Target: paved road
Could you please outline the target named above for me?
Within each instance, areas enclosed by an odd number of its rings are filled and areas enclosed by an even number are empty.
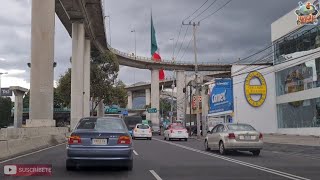
[[[259,157],[254,157],[248,153],[233,153],[227,156],[221,156],[214,152],[204,152],[202,142],[194,139],[190,139],[186,142],[182,141],[174,141],[170,142],[162,140],[162,137],[154,137],[152,141],[142,140],[134,140],[134,146],[137,153],[134,158],[134,169],[130,173],[124,170],[103,168],[84,170],[69,172],[65,170],[65,145],[62,145],[3,163],[0,162],[1,173],[3,173],[3,165],[8,164],[52,164],[53,168],[53,175],[50,179],[109,179],[152,180],[184,180],[221,179],[228,179],[232,180],[237,179],[249,180],[264,179],[291,179],[296,180],[305,179],[319,179],[320,173],[319,169],[320,165],[320,151],[313,148],[313,152],[306,156],[302,156],[302,152],[309,150],[308,147],[298,147],[300,148],[298,153],[293,150],[294,146],[267,144],[265,149]],[[0,179],[48,179],[42,177],[22,178],[5,177],[1,175]]]

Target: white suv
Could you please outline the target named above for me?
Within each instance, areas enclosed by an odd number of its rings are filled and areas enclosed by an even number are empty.
[[[146,138],[150,140],[152,139],[152,132],[150,126],[146,124],[137,124],[133,130],[132,138],[134,139],[137,138]]]

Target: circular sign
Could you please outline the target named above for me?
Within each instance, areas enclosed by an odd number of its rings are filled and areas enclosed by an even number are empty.
[[[260,107],[264,102],[266,98],[267,92],[267,87],[266,82],[263,76],[260,72],[256,71],[249,73],[245,80],[244,90],[246,99],[249,104],[254,107]],[[260,85],[251,85],[251,81],[254,79],[258,79],[260,83]],[[260,95],[260,98],[257,100],[255,100],[251,97],[254,95]]]

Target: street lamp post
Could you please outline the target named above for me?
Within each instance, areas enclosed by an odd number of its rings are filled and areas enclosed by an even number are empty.
[[[8,74],[8,72],[1,73],[0,71],[0,98],[2,95],[2,91],[1,86],[2,88],[1,83],[1,76],[5,74]]]
[[[134,28],[133,30],[130,31],[133,32],[134,32],[134,36],[135,46],[135,60],[137,56],[136,53],[136,32]]]

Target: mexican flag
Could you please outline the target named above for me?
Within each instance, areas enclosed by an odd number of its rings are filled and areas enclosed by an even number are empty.
[[[159,50],[157,44],[155,33],[155,31],[153,23],[152,14],[151,15],[151,51],[152,59],[155,61],[161,61],[161,57],[159,53]],[[165,76],[164,71],[162,68],[159,71],[159,80],[164,80]]]

